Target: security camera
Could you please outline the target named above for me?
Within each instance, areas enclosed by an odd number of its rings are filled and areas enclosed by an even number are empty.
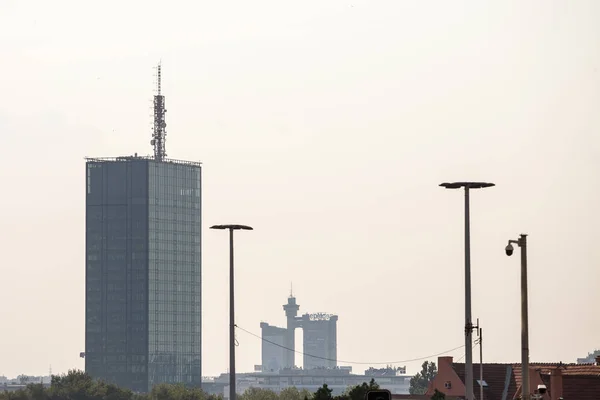
[[[510,242],[506,247],[505,250],[507,256],[511,256],[513,254],[514,250],[514,248]]]
[[[541,394],[545,394],[547,392],[547,388],[546,385],[542,384],[541,384],[537,386],[538,393]]]

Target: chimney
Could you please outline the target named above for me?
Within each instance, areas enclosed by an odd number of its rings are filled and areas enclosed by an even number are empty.
[[[550,378],[550,388],[551,400],[558,400],[562,399],[563,393],[563,387],[562,370],[560,366],[552,370]]]
[[[438,357],[438,371],[442,364],[446,365],[451,366],[453,362],[453,357],[451,356],[440,356],[442,357]]]
[[[438,358],[438,363],[437,367],[438,371],[438,376],[447,378],[452,375],[451,370],[452,372],[453,356],[442,356]],[[443,388],[437,387],[438,390],[446,392],[451,387],[444,383],[444,387],[446,391],[442,390]],[[429,383],[431,385],[435,380]],[[442,379],[441,377],[437,379]]]

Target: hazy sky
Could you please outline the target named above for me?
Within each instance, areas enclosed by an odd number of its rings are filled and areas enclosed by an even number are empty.
[[[531,361],[572,361],[599,346],[600,180],[600,37],[598,1],[289,1],[161,1],[1,0],[0,5],[0,149],[0,193],[0,375],[56,373],[85,366],[78,354],[84,350],[84,156],[150,154],[153,66],[162,58],[168,122],[167,156],[203,161],[203,325],[203,375],[216,375],[228,367],[228,235],[207,229],[211,224],[232,222],[253,225],[256,231],[239,233],[236,246],[237,324],[258,334],[260,321],[284,325],[283,307],[292,281],[301,311],[338,313],[338,358],[358,362],[386,362],[425,356],[463,345],[463,193],[438,188],[440,181],[486,180],[498,185],[472,195],[473,317],[480,317],[485,336],[484,357],[487,362],[518,362],[520,358],[519,257],[505,257],[506,240],[529,232]],[[238,369],[245,372],[260,362],[260,340],[239,331]],[[411,374],[421,362],[406,363]]]

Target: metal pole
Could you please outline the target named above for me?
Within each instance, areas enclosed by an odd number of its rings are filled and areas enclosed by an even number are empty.
[[[230,227],[230,302],[230,364],[229,368],[230,374],[230,393],[229,400],[236,400],[236,381],[235,358],[235,318],[234,311],[235,313],[234,300],[234,230]]]
[[[522,400],[530,400],[529,373],[529,355],[528,332],[528,290],[527,267],[527,239],[525,234],[521,234],[518,243],[521,250],[521,302],[522,324],[522,396]]]
[[[466,352],[465,361],[466,398],[468,400],[473,400],[473,376],[472,353],[472,329],[471,304],[471,282],[470,259],[470,215],[469,192],[469,187],[465,185],[465,348]]]
[[[480,399],[478,400],[483,400],[483,364],[482,359],[483,355],[482,346],[482,328],[479,328],[479,338],[480,358]]]

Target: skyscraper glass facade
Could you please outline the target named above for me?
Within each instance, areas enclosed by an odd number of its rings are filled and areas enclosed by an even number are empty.
[[[199,387],[201,378],[201,169],[199,164],[184,162],[161,162],[139,157],[112,159],[91,159],[86,164],[86,371],[93,376],[142,392],[161,382],[183,383]]]
[[[200,169],[178,164],[159,162],[152,162],[149,166],[149,357],[149,384],[184,382],[190,384],[199,383],[200,375],[200,337],[201,333],[200,266]]]

